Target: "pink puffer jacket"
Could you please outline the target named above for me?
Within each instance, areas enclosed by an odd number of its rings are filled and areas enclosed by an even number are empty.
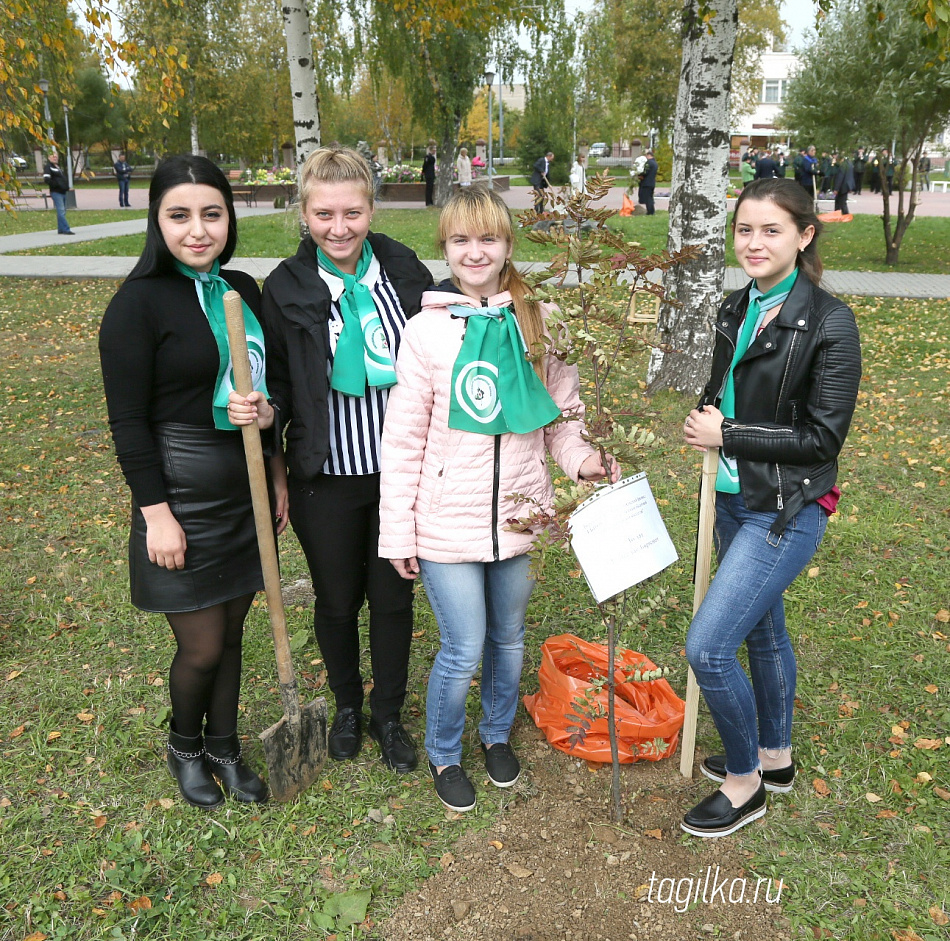
[[[536,499],[548,510],[553,502],[553,490],[546,460],[546,447],[567,475],[577,481],[582,462],[595,451],[582,437],[583,414],[577,369],[549,355],[546,365],[547,389],[562,412],[579,418],[525,434],[483,435],[448,428],[452,371],[461,346],[466,319],[451,317],[447,304],[479,305],[461,294],[431,290],[423,295],[421,312],[408,321],[396,366],[398,381],[390,394],[382,439],[382,460],[379,556],[392,559],[420,558],[435,562],[486,562],[510,558],[528,552],[534,537],[507,530],[508,520],[529,515],[532,506],[512,501],[515,492]],[[491,306],[511,304],[511,296],[505,292],[487,299]],[[557,308],[545,308],[548,319]]]

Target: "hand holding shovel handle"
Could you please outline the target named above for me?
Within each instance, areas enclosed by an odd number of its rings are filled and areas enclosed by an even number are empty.
[[[715,520],[715,489],[719,448],[707,448],[704,456],[700,492],[700,507],[694,579],[693,615],[697,612],[706,594],[710,580],[713,529]],[[688,668],[687,692],[685,703],[685,715],[682,736],[680,771],[684,777],[692,779],[698,714],[699,688],[692,669]]]
[[[257,424],[253,423],[242,428],[255,521],[269,614],[275,649],[280,692],[284,713],[282,720],[261,734],[268,766],[270,791],[277,800],[287,800],[309,787],[326,758],[326,704],[321,698],[301,709],[282,599],[277,552],[260,435]],[[224,301],[235,387],[239,394],[248,395],[253,389],[241,298],[236,290],[225,293]]]

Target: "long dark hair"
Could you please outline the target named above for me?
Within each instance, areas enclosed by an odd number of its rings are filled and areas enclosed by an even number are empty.
[[[736,202],[732,225],[734,234],[738,210],[745,200],[770,200],[792,217],[799,232],[803,234],[810,225],[814,228],[814,234],[809,244],[798,254],[797,265],[813,284],[819,285],[823,271],[823,265],[817,250],[817,241],[823,229],[823,225],[816,215],[812,198],[800,184],[790,179],[778,178],[765,178],[754,181],[743,188]]]
[[[173,272],[174,258],[165,243],[159,224],[159,210],[163,198],[170,189],[185,183],[211,186],[220,192],[225,203],[229,217],[228,234],[224,249],[217,259],[224,266],[232,256],[237,242],[237,227],[231,187],[223,172],[211,161],[205,157],[189,154],[166,157],[155,169],[149,188],[149,206],[145,245],[137,263],[129,275],[127,280],[164,275]]]

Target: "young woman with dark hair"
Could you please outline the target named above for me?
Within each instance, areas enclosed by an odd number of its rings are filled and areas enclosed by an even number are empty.
[[[838,499],[837,460],[850,427],[861,375],[861,353],[855,317],[847,306],[818,286],[823,268],[816,247],[821,228],[808,192],[790,179],[761,179],[746,186],[737,201],[733,221],[735,254],[751,283],[728,297],[718,312],[711,378],[699,402],[685,421],[685,442],[697,449],[720,448],[714,537],[720,566],[689,630],[685,650],[722,740],[725,754],[705,758],[701,772],[723,785],[686,814],[681,829],[700,837],[726,836],[766,813],[766,791],[790,792],[795,775],[790,747],[797,664],[785,622],[783,594],[817,550]],[[736,655],[743,642],[748,650],[749,677]]]
[[[209,809],[223,802],[222,790],[237,800],[250,803],[266,800],[266,786],[242,761],[237,731],[243,625],[255,592],[263,587],[242,438],[237,426],[256,421],[263,430],[273,425],[273,410],[267,401],[264,379],[265,350],[259,321],[260,291],[251,276],[219,268],[232,256],[238,235],[230,187],[225,176],[206,158],[187,155],[168,158],[156,168],[150,187],[146,245],[135,268],[111,301],[101,324],[99,348],[110,423],[120,465],[133,496],[129,560],[132,602],[142,610],[165,613],[178,645],[168,676],[173,713],[166,760],[186,802]],[[253,350],[255,391],[244,398],[232,390],[222,295],[233,288],[242,295],[248,344]],[[275,474],[279,528],[285,524],[286,491],[279,459]]]
[[[439,627],[441,644],[429,677],[425,743],[437,795],[447,808],[463,812],[475,806],[476,793],[461,764],[466,702],[473,677],[481,664],[482,717],[479,731],[487,775],[496,787],[509,787],[519,779],[520,763],[508,741],[517,705],[524,646],[524,617],[533,587],[528,554],[535,537],[508,529],[507,521],[525,514],[514,493],[550,511],[554,494],[546,460],[548,450],[572,479],[619,479],[619,466],[610,457],[605,468],[598,453],[585,439],[577,369],[547,351],[558,328],[557,307],[536,302],[512,262],[513,232],[508,206],[495,193],[480,185],[457,190],[440,215],[438,240],[453,277],[423,296],[423,311],[407,327],[384,431],[379,551],[409,584],[420,572]]]

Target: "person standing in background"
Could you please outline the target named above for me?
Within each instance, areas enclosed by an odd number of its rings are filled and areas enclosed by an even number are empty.
[[[69,191],[69,187],[67,175],[59,165],[59,153],[54,150],[50,154],[43,172],[44,181],[49,185],[50,195],[57,214],[57,230],[60,235],[71,235],[75,234],[70,228],[66,214],[66,195]]]
[[[863,178],[867,164],[864,148],[858,148],[855,154],[852,165],[855,186],[854,191],[855,195],[861,195]]]
[[[128,163],[124,152],[119,152],[117,161],[113,164],[118,183],[120,208],[129,208],[129,189],[130,179],[134,168]]]
[[[849,213],[847,199],[848,193],[855,190],[855,176],[852,163],[846,156],[838,159],[833,184],[833,189],[835,196],[835,209],[846,215]]]
[[[434,205],[434,188],[436,168],[436,146],[433,144],[428,147],[422,166],[422,176],[425,183],[425,206],[429,207]]]
[[[638,190],[638,202],[645,205],[647,215],[655,215],[654,194],[658,169],[658,165],[652,150],[647,150],[645,154],[647,159],[644,166],[643,175],[640,180]]]
[[[472,162],[469,157],[467,148],[460,148],[459,154],[456,160],[456,167],[458,183],[462,187],[469,187],[472,183]]]
[[[586,158],[579,153],[576,157],[570,173],[570,184],[573,193],[580,193],[584,192],[586,185],[586,171],[585,162]]]
[[[549,168],[554,159],[554,153],[549,151],[534,163],[530,181],[531,185],[536,192],[535,210],[538,214],[544,211],[544,200],[543,191],[551,186],[548,177]]]

